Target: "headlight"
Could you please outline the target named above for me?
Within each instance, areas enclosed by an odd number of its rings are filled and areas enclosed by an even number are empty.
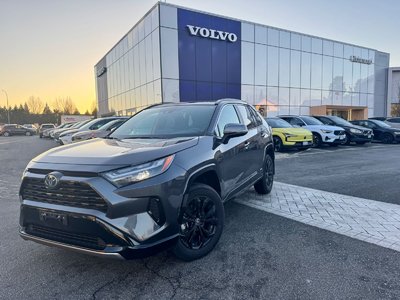
[[[334,131],[330,130],[327,130],[321,129],[321,133],[322,132],[326,134],[332,133]]]
[[[141,181],[161,174],[165,172],[170,166],[173,160],[175,155],[170,155],[170,156],[157,160],[143,164],[106,172],[101,175],[112,183],[118,187],[121,187],[133,183]]]
[[[296,134],[284,133],[283,133],[286,138],[292,137],[296,137],[297,135]]]
[[[351,128],[350,131],[351,132],[356,134],[360,134],[363,132],[360,130]]]
[[[395,135],[400,135],[400,132],[394,132]]]

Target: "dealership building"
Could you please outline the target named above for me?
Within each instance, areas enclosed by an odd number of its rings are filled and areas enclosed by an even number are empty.
[[[96,87],[99,115],[131,115],[147,106],[164,102],[208,101],[223,98],[235,98],[244,100],[253,105],[265,116],[274,116],[282,114],[326,114],[337,115],[350,120],[376,116],[387,116],[390,112],[391,101],[388,101],[388,82],[389,54],[365,47],[258,24],[185,8],[165,3],[157,3],[95,66]]]

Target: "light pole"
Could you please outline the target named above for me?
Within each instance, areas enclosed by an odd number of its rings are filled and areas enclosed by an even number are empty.
[[[7,92],[3,89],[1,90],[5,93],[7,101],[7,112],[8,120],[8,124],[10,124],[10,116],[9,107],[8,100],[8,96]]]

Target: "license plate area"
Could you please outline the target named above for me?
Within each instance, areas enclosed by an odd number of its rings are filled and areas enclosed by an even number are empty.
[[[303,144],[302,142],[303,146],[309,145],[309,142],[303,142]]]
[[[49,224],[58,224],[66,226],[68,225],[68,218],[66,214],[64,214],[56,212],[47,211],[43,210],[39,210],[39,220],[44,223]]]

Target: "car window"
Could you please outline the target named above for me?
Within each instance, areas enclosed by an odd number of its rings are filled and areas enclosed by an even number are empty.
[[[238,110],[244,121],[244,126],[245,124],[248,129],[256,128],[256,124],[252,114],[248,107],[244,105],[237,105]]]
[[[372,122],[368,121],[365,122],[368,128],[375,129],[377,128],[377,125]]]
[[[112,119],[103,119],[105,120],[100,120],[97,122],[96,122],[89,127],[90,130],[96,130],[98,129],[104,125],[112,121]]]
[[[121,124],[125,122],[125,120],[121,120],[121,121],[116,122],[112,124],[112,125],[107,128],[107,131],[111,131],[115,128],[116,128],[121,125]]]
[[[329,125],[335,125],[335,123],[331,120],[329,118],[321,117],[318,119],[323,123]]]
[[[305,125],[303,121],[302,121],[298,118],[291,118],[289,122],[291,125],[298,126],[303,126]]]
[[[218,122],[215,129],[215,133],[218,137],[222,137],[225,126],[232,123],[236,124],[240,124],[239,118],[235,109],[233,105],[227,105],[223,107],[219,117]]]
[[[249,107],[251,112],[252,112],[253,118],[255,119],[257,127],[258,126],[259,126],[263,124],[262,118],[259,112],[256,111],[253,107]]]
[[[400,123],[400,118],[391,118],[386,121],[390,122],[395,123]]]

